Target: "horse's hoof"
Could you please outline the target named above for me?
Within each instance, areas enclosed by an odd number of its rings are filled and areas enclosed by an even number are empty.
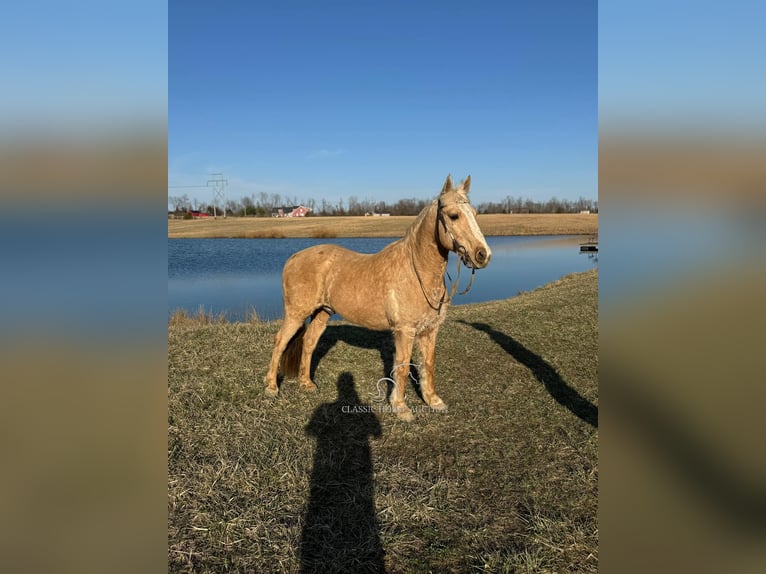
[[[429,407],[435,412],[444,413],[448,412],[448,407],[440,398],[436,403],[430,404]]]
[[[267,386],[264,390],[264,394],[269,397],[277,397],[279,392],[277,387],[273,387]]]
[[[412,422],[415,418],[412,412],[407,406],[397,408],[397,417],[401,420],[405,422]]]
[[[301,384],[300,387],[304,392],[314,393],[318,391],[318,389],[317,385],[312,382],[312,383],[305,384]]]

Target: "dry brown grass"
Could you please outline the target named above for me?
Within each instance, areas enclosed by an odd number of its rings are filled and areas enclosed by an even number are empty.
[[[333,238],[338,236],[337,231],[334,230],[328,227],[324,227],[315,229],[312,233],[311,237],[318,238]]]
[[[199,326],[217,324],[223,324],[227,323],[227,318],[225,313],[214,314],[201,307],[196,313],[190,313],[183,309],[178,309],[173,312],[169,319],[169,325],[174,326],[186,325],[187,326]]]
[[[173,311],[169,318],[168,322],[169,326],[175,327],[186,326],[196,327],[208,325],[219,325],[229,323],[229,318],[225,312],[215,314],[201,306],[196,313],[189,313],[184,309],[180,308]],[[255,308],[249,308],[245,314],[245,323],[259,323],[263,322]]]
[[[597,274],[596,270],[564,278],[540,289],[506,300],[451,308],[437,342],[436,376],[439,393],[450,406],[449,414],[417,412],[414,423],[403,423],[390,413],[347,414],[340,411],[339,380],[351,378],[357,396],[345,396],[354,404],[375,405],[376,385],[392,355],[390,336],[332,321],[320,341],[314,363],[318,393],[304,394],[293,379],[284,382],[277,400],[265,397],[261,379],[267,367],[277,323],[171,324],[168,329],[169,439],[169,571],[299,572],[302,552],[323,558],[326,571],[376,571],[382,547],[386,572],[597,572],[598,568],[598,337]],[[311,508],[349,535],[339,539],[330,528],[306,542]],[[410,386],[407,399],[412,407],[423,406]]]
[[[362,217],[319,217],[274,219],[270,218],[229,218],[190,220],[168,220],[168,238],[205,238],[222,237],[231,238],[316,237],[401,237],[414,220],[414,216]],[[485,235],[536,235],[593,234],[598,232],[598,214],[490,214],[478,216],[478,222]]]

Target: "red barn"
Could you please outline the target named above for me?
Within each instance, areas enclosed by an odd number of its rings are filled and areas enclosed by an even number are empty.
[[[287,214],[288,217],[305,217],[310,210],[311,212],[310,208],[300,205],[293,208],[292,211]]]
[[[272,217],[278,218],[287,217],[305,217],[311,209],[302,205],[291,207],[274,208],[272,211]]]

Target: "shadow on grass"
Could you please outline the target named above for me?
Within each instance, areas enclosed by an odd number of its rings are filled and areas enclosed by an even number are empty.
[[[375,331],[361,327],[350,325],[335,325],[329,324],[319,341],[313,353],[310,370],[311,379],[315,380],[315,372],[320,362],[335,345],[340,341],[352,346],[379,351],[383,367],[382,377],[394,379],[393,375],[395,352],[395,346],[392,333],[385,331]],[[419,382],[419,373],[416,365],[410,364],[410,371],[409,382],[419,399],[424,402]],[[393,389],[393,383],[389,382],[387,396],[389,397]]]
[[[391,332],[375,331],[352,325],[334,325],[330,323],[320,338],[313,353],[310,368],[310,378],[315,381],[315,372],[320,362],[339,341],[360,348],[379,350],[383,366],[383,376],[389,376],[394,364],[395,350],[393,338]],[[285,376],[280,372],[277,378],[277,384],[280,389]]]
[[[538,355],[528,349],[509,335],[496,330],[484,323],[471,323],[461,320],[460,322],[486,333],[502,348],[517,361],[528,368],[539,382],[543,384],[551,397],[579,418],[594,427],[598,427],[598,408],[583,397],[563,380],[554,367]]]
[[[337,380],[338,394],[336,401],[320,405],[314,412],[305,430],[308,435],[316,437],[317,442],[310,484],[310,496],[304,522],[300,546],[301,572],[384,572],[384,554],[380,539],[374,503],[374,480],[369,437],[380,437],[382,428],[370,406],[362,403],[355,389],[353,375],[344,371]]]
[[[335,345],[340,341],[356,347],[379,350],[383,366],[384,376],[389,376],[394,364],[395,348],[393,338],[390,332],[376,331],[351,325],[334,325],[330,323],[322,335],[313,353],[310,370],[310,375],[313,381],[317,365]]]

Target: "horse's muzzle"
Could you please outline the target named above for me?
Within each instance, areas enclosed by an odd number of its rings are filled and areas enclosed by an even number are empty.
[[[491,252],[489,249],[479,248],[474,252],[473,263],[473,268],[483,268],[487,266],[491,257]]]

